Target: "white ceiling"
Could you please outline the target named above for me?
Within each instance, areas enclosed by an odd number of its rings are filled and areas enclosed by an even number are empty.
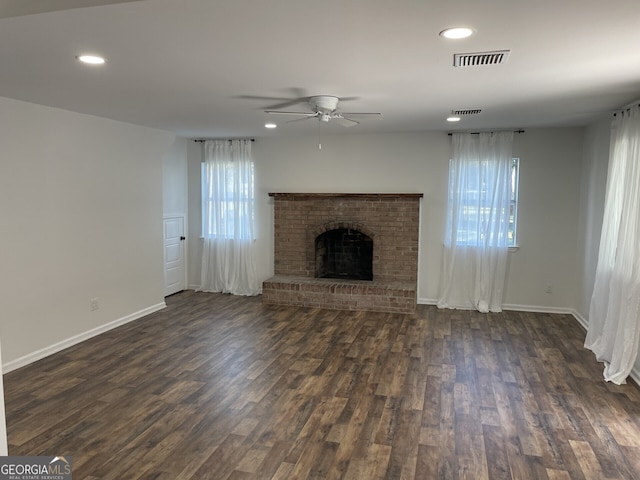
[[[383,112],[384,120],[369,119],[350,129],[333,124],[321,124],[333,133],[465,130],[584,125],[600,115],[640,99],[640,0],[480,0],[279,0],[273,1],[243,0],[0,0],[0,96],[42,104],[171,131],[188,137],[240,137],[315,133],[319,124],[315,119],[287,124],[285,116],[270,116],[262,111],[290,98],[321,94],[359,98],[340,105],[346,111]],[[505,65],[453,68],[452,54],[511,49],[510,59]],[[475,36],[457,41],[443,39],[437,34],[447,26],[468,25],[478,30]],[[444,120],[452,109],[483,109],[481,114],[453,125]],[[92,68],[79,63],[74,57],[87,51],[107,57],[106,65]],[[268,132],[263,124],[274,119],[280,127]],[[304,103],[288,109],[305,110]]]

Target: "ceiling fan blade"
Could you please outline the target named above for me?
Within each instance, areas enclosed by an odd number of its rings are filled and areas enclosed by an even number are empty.
[[[241,99],[254,100],[277,101],[287,101],[292,99],[288,97],[276,97],[268,96],[248,95],[237,95],[230,98]]]
[[[317,114],[312,114],[307,116],[287,121],[286,123],[292,123],[307,120],[313,118],[317,116]]]
[[[285,108],[293,105],[297,103],[303,103],[306,99],[300,99],[296,98],[294,99],[286,97],[254,96],[256,95],[239,95],[232,98],[251,100],[256,100],[272,102],[277,101],[277,102],[264,107],[264,109],[276,109]]]
[[[240,95],[236,96],[232,98],[255,100],[260,100],[272,102],[277,102],[264,107],[262,109],[280,109],[290,107],[297,104],[308,103],[310,98],[305,89],[297,87],[292,87],[284,90],[290,92],[290,95],[285,97],[279,96]]]
[[[273,110],[287,108],[302,103],[307,104],[310,98],[309,94],[304,88],[298,87],[290,87],[282,90],[286,91],[291,93],[287,98],[281,98],[282,101],[272,105],[265,107],[265,109]]]
[[[360,124],[360,122],[341,116],[334,116],[336,117],[332,117],[332,121],[342,126],[347,127],[355,126]]]
[[[297,104],[308,103],[310,97],[300,97],[298,98],[292,99],[279,103],[267,106],[266,108],[271,109],[278,109],[290,107]]]
[[[265,113],[269,114],[280,115],[293,115],[309,117],[313,117],[318,115],[317,113],[313,112],[295,112],[287,111],[269,110],[265,110]]]
[[[361,97],[351,96],[349,97],[339,97],[339,101],[341,102],[350,101],[359,100],[360,98]]]
[[[263,108],[267,108],[270,110],[276,110],[281,108],[285,108],[292,107],[300,103],[309,103],[309,97],[302,97],[298,98],[291,98],[283,102],[275,103],[272,105],[268,105]]]
[[[365,117],[374,117],[381,118],[384,116],[380,113],[374,112],[342,112],[341,115],[352,117],[356,117],[360,116]]]

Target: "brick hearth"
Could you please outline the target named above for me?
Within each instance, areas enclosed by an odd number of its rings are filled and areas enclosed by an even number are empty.
[[[338,309],[412,313],[416,305],[419,216],[419,204],[422,194],[363,194],[269,193],[274,198],[275,212],[274,236],[275,244],[274,276],[263,283],[263,302],[267,304],[281,304]],[[373,238],[373,280],[348,280],[315,278],[315,239],[319,234],[338,228],[357,230]]]

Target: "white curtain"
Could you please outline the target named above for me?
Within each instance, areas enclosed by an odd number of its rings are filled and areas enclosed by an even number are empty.
[[[217,140],[204,142],[203,189],[203,230],[204,242],[202,256],[201,281],[200,291],[229,293],[239,295],[257,295],[261,291],[255,267],[254,202],[254,172],[250,140]]]
[[[640,332],[640,107],[636,106],[617,115],[612,123],[611,144],[603,222],[594,288],[589,311],[589,323],[585,346],[595,352],[597,360],[605,363],[604,378],[617,384],[625,383],[637,357]]]
[[[501,311],[507,259],[511,184],[511,168],[513,132],[497,132],[476,134],[452,134],[453,158],[450,162],[448,211],[438,307],[476,309],[483,313]]]

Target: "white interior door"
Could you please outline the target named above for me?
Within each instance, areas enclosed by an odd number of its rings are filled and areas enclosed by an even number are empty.
[[[164,220],[164,267],[165,289],[165,296],[180,292],[186,288],[185,248],[184,223],[184,217],[166,217]]]

